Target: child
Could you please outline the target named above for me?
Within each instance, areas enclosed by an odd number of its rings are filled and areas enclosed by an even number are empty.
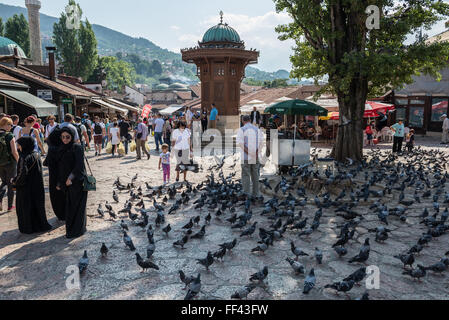
[[[367,136],[367,142],[368,142],[367,146],[371,146],[374,145],[373,140],[373,133],[374,135],[372,124],[369,124],[366,129],[365,132]]]
[[[169,148],[168,144],[163,144],[162,147],[162,153],[160,154],[159,169],[160,171],[162,166],[164,182],[164,185],[168,183],[170,183],[170,155]]]
[[[413,150],[415,138],[414,136],[415,132],[412,128],[406,138],[406,147],[408,148],[408,152],[412,152]]]

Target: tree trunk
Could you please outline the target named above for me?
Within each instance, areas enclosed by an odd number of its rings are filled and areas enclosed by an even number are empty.
[[[351,83],[349,93],[347,94],[340,92],[337,93],[339,103],[340,115],[340,124],[337,135],[336,143],[333,148],[332,155],[337,161],[344,162],[349,158],[355,161],[361,161],[363,157],[363,134],[364,130],[363,125],[363,118],[365,109],[365,105],[367,97],[367,82],[360,79],[354,79]]]

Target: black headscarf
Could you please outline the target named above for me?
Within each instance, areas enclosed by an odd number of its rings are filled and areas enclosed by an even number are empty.
[[[34,152],[35,144],[35,139],[32,137],[21,137],[17,142],[21,147],[22,150],[18,153],[23,157],[25,157],[33,153]]]
[[[66,144],[62,143],[61,144],[59,147],[59,154],[61,155],[72,148],[74,144],[75,134],[71,128],[66,127],[61,129],[61,137],[62,135],[62,134],[66,133],[70,134],[72,138],[70,142],[71,143]]]

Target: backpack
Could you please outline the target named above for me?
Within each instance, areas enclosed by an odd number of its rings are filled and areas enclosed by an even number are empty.
[[[101,125],[99,123],[95,123],[94,126],[94,133],[97,135],[101,135],[103,132]]]
[[[78,138],[79,136],[80,141],[83,141],[83,137],[81,127],[81,125],[76,123],[73,123],[73,124],[76,129],[78,133]]]
[[[2,132],[0,134],[0,166],[5,166],[11,163],[12,159],[11,151],[9,145],[8,147],[9,142],[7,142],[7,139],[8,135],[12,135],[10,134],[12,133]]]

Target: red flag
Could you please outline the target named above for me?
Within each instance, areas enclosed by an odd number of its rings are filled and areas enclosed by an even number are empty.
[[[151,112],[152,108],[152,106],[150,105],[145,105],[143,108],[143,110],[141,116],[143,118],[148,118]]]

